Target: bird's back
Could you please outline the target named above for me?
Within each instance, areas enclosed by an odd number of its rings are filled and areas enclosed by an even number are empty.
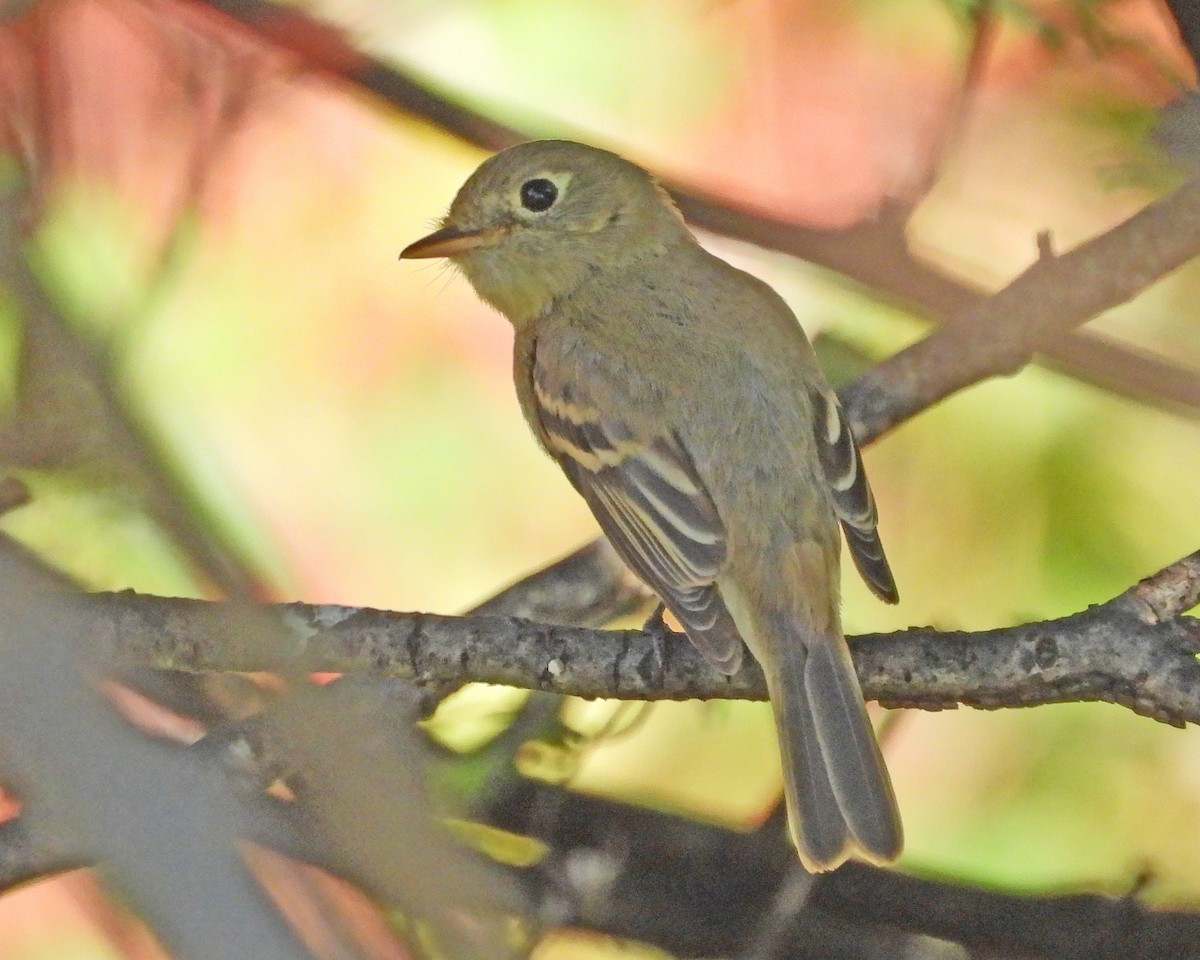
[[[683,440],[734,538],[739,534],[739,517],[758,530],[764,515],[782,540],[819,532],[821,539],[837,541],[836,523],[814,451],[813,410],[805,384],[821,376],[812,349],[791,310],[769,286],[693,245],[668,251],[670,268],[638,260],[622,271],[595,274],[577,294],[557,302],[553,314],[537,325],[538,351],[556,351],[556,362],[590,384],[594,402],[643,419],[637,427],[652,431],[656,421],[679,426]]]

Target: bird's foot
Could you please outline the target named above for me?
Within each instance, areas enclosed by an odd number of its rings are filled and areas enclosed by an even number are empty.
[[[665,621],[665,604],[659,602],[643,625],[643,630],[649,637],[653,653],[655,665],[661,675],[665,671],[665,661],[666,645],[672,633]]]

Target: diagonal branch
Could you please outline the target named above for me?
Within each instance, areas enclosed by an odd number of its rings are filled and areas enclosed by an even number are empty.
[[[858,433],[874,438],[953,392],[994,375],[1015,373],[1029,361],[1038,347],[1112,307],[1125,302],[1200,252],[1200,179],[1195,179],[1108,231],[1059,256],[1042,257],[1000,292],[965,311],[958,322],[944,327],[864,374],[846,391],[845,402]]]

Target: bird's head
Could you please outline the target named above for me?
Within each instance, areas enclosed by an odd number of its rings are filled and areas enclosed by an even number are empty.
[[[681,241],[692,240],[669,196],[646,171],[612,153],[573,142],[548,140],[526,143],[498,153],[483,163],[460,189],[438,231],[406,247],[401,258],[449,258],[461,269],[478,294],[518,324],[534,317],[597,271],[617,269]]]

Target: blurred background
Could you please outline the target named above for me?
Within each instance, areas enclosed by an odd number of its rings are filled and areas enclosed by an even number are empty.
[[[74,330],[100,345],[123,397],[186,486],[200,524],[233,547],[264,597],[455,614],[598,534],[586,508],[526,433],[510,383],[510,330],[446,267],[397,261],[398,250],[427,231],[486,153],[336,77],[356,62],[335,36],[297,31],[288,39],[323,58],[322,73],[206,5],[175,0],[36,0],[5,4],[0,22],[0,93],[9,181],[34,160],[36,211],[24,224],[34,278]],[[943,274],[990,291],[1035,260],[1040,230],[1061,250],[1119,223],[1179,180],[1151,136],[1159,114],[1194,78],[1165,6],[1153,0],[997,2],[982,44],[967,0],[437,0],[347,0],[304,7],[341,27],[354,48],[406,68],[434,89],[532,135],[583,137],[730,203],[810,227],[839,231],[904,208],[912,250]],[[1104,601],[1200,545],[1200,423],[1194,408],[1101,388],[1058,366],[1040,364],[953,396],[871,447],[866,457],[903,602],[886,609],[846,570],[845,621],[850,634],[922,625],[971,630],[1055,617]],[[905,713],[885,743],[909,838],[901,867],[1009,889],[1126,891],[1145,873],[1152,903],[1200,903],[1200,733],[1160,725],[1111,705],[1077,704],[1030,710]],[[0,518],[0,527],[92,589],[204,596],[214,589],[127,485],[86,396],[47,415],[45,433],[5,449],[33,502]],[[778,763],[767,706],[741,703],[663,704],[642,709],[577,703],[568,718],[592,738],[557,769],[572,786],[747,827],[764,819],[779,797]],[[707,247],[779,288],[842,379],[921,337],[931,327],[894,296],[783,255],[706,234]],[[73,874],[0,896],[0,959],[153,955],[140,933],[99,908],[87,877]],[[1200,372],[1200,269],[1194,263],[1089,326],[1118,341]],[[435,724],[446,740],[466,746],[495,731],[521,694],[473,687],[446,703]],[[16,405],[21,384],[18,294],[0,298],[0,398]],[[612,945],[560,938],[537,956],[615,956]]]

